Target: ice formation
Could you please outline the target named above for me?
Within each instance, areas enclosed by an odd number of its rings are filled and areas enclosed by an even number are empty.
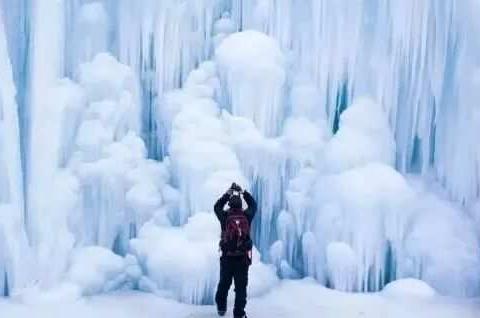
[[[122,288],[133,288],[141,275],[141,270],[135,258],[131,254],[124,258],[115,254],[108,249],[96,246],[92,246],[79,249],[74,252],[70,261],[71,265],[67,271],[65,281],[75,286],[82,295],[92,295],[98,293],[106,292]]]
[[[429,294],[429,288],[408,278],[421,280],[440,294],[467,296],[480,295],[480,175],[478,171],[480,152],[476,139],[480,132],[479,92],[480,83],[478,3],[473,0],[458,1],[306,0],[300,5],[295,0],[197,0],[193,1],[111,0],[0,0],[0,229],[0,295],[13,295],[33,287],[55,291],[57,286],[77,295],[89,295],[126,287],[167,294],[186,303],[211,304],[217,277],[219,227],[212,211],[213,202],[234,180],[250,190],[259,202],[259,212],[254,223],[255,262],[252,267],[251,294],[261,295],[277,284],[278,278],[312,277],[320,284],[343,291],[367,291],[420,289]]]
[[[184,302],[194,304],[213,304],[214,294],[218,282],[219,264],[218,239],[220,232],[217,220],[212,217],[211,213],[199,213],[189,218],[187,223],[181,227],[163,227],[150,223],[143,227],[138,237],[131,242],[133,254],[137,256],[146,276],[141,278],[142,286],[144,290],[156,292],[162,291],[168,291],[170,296]],[[251,283],[248,288],[252,296],[259,296],[270,290],[279,282],[273,266],[261,263],[257,251],[255,251],[254,261],[250,270]]]
[[[28,267],[24,261],[29,258],[29,249],[26,230],[24,226],[25,218],[23,184],[21,165],[19,120],[17,111],[16,90],[13,80],[12,66],[7,49],[7,41],[4,24],[3,15],[0,13],[0,71],[2,75],[0,79],[0,215],[0,262],[0,295],[9,294],[9,286],[17,284],[22,285],[28,280]]]
[[[285,58],[276,41],[272,38],[261,32],[248,30],[230,35],[218,46],[215,53],[216,61],[219,67],[219,73],[222,84],[222,101],[224,105],[230,108],[232,114],[251,119],[264,135],[271,136],[278,135],[284,117],[282,104],[284,91],[284,85],[286,81],[285,64]]]
[[[426,299],[431,298],[436,295],[436,291],[427,284],[425,282],[413,279],[401,279],[390,283],[386,285],[382,292],[390,296],[398,297],[404,296],[428,298]]]

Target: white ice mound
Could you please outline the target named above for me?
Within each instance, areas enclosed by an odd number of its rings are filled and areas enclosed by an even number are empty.
[[[129,240],[144,223],[154,217],[164,224],[169,223],[166,215],[175,207],[177,194],[167,183],[170,177],[166,164],[146,159],[147,153],[144,142],[138,135],[141,108],[136,97],[136,89],[132,70],[108,54],[103,53],[97,55],[92,62],[85,63],[80,66],[77,83],[70,80],[61,80],[51,94],[52,101],[49,129],[38,129],[46,134],[41,140],[51,140],[47,145],[42,145],[43,155],[38,162],[46,165],[37,167],[38,179],[53,185],[60,200],[52,200],[43,195],[41,199],[49,213],[41,216],[45,224],[37,228],[41,233],[40,246],[52,246],[51,250],[39,253],[50,273],[55,273],[51,266],[51,255],[57,255],[56,264],[64,264],[70,248],[94,245],[99,245],[123,255]],[[64,250],[60,253],[55,237],[51,235],[50,224],[54,224],[55,233],[67,233],[69,239],[62,239]],[[63,265],[57,265],[57,270],[63,269]],[[42,182],[38,187],[45,188]]]
[[[159,227],[148,222],[140,231],[138,238],[131,240],[131,250],[138,259],[148,279],[154,283],[157,289],[167,291],[176,299],[186,303],[201,304],[208,300],[212,301],[218,272],[218,239],[220,235],[220,227],[214,215],[205,213],[197,213],[189,219],[188,223],[182,227]]]
[[[356,276],[358,265],[357,255],[349,244],[342,242],[332,242],[327,247],[327,265],[329,276],[329,282],[332,287],[338,290],[345,291],[352,291],[356,281]]]
[[[249,271],[248,293],[249,297],[258,297],[264,295],[270,291],[279,283],[279,279],[276,274],[275,267],[268,265],[264,263],[260,262],[260,258],[257,250],[255,248],[254,253],[254,259]]]
[[[215,72],[215,63],[209,61],[203,63],[195,70],[190,73],[183,89],[174,91],[165,95],[159,123],[167,132],[164,138],[164,144],[168,149],[172,164],[172,177],[179,190],[180,198],[179,213],[173,218],[174,224],[184,224],[190,216],[198,212],[210,210],[217,197],[223,193],[228,185],[235,181],[248,188],[247,182],[240,169],[240,163],[229,141],[230,137],[220,116],[219,108],[213,97],[218,85],[218,79]]]
[[[218,280],[219,272],[219,259],[218,242],[220,235],[220,225],[213,213],[198,213],[188,219],[188,223],[182,227],[160,227],[148,222],[141,230],[137,239],[131,240],[131,249],[141,265],[145,275],[141,280],[144,284],[143,288],[147,287],[149,291],[161,291],[166,292],[175,299],[190,304],[203,304],[212,303]],[[260,263],[257,253],[250,271],[251,283],[249,287],[250,296],[259,296],[270,290],[278,281],[273,267]]]
[[[285,58],[276,40],[258,31],[250,30],[233,34],[224,39],[216,50],[216,60],[222,88],[223,97],[222,104],[230,106],[233,115],[243,116],[253,120],[262,133],[269,136],[278,134],[282,124],[283,114],[283,90],[286,79]]]
[[[127,66],[118,62],[114,57],[107,53],[98,53],[91,62],[82,64],[79,67],[78,78],[80,83],[86,90],[90,102],[102,100],[118,99],[122,93],[126,91],[133,92],[137,91],[135,79],[133,71]]]
[[[401,297],[431,298],[437,295],[437,292],[425,282],[417,279],[408,278],[394,281],[386,285],[383,290],[383,293],[390,296]]]
[[[430,285],[441,294],[459,296],[471,296],[478,293],[480,255],[478,251],[478,238],[475,233],[474,226],[462,212],[451,204],[427,192],[418,192],[406,182],[405,178],[388,165],[377,163],[373,163],[328,176],[318,178],[312,210],[316,210],[316,218],[312,221],[314,238],[310,237],[306,243],[316,245],[316,251],[326,250],[327,273],[326,280],[337,288],[358,291],[377,291],[391,280],[404,277],[412,277],[421,279]],[[324,266],[322,252],[314,252],[319,258],[316,262],[316,273],[322,273]],[[346,242],[352,249],[351,253],[348,248],[330,244],[338,242]],[[312,260],[310,251],[306,257]],[[356,268],[355,274],[349,266]],[[322,282],[322,274],[317,276]]]
[[[324,158],[325,170],[328,172],[339,172],[343,170],[357,167],[372,162],[379,162],[391,165],[394,163],[395,147],[394,139],[389,127],[387,117],[381,106],[374,101],[368,98],[359,98],[341,114],[339,129],[326,148]]]
[[[406,254],[404,258],[404,273],[401,277],[417,277],[426,282],[442,295],[448,295],[460,297],[471,297],[479,294],[480,290],[480,247],[478,239],[478,230],[472,220],[453,204],[428,192],[419,191],[418,200],[413,212],[413,216],[409,228],[408,236],[405,237],[404,244]]]
[[[254,77],[261,71],[274,71],[285,76],[283,68],[285,63],[285,59],[280,49],[278,44],[275,40],[264,33],[252,30],[235,33],[226,38],[216,50],[216,60],[220,67],[225,67],[235,72],[241,72]]]
[[[412,212],[407,208],[414,198],[414,193],[403,177],[391,167],[380,163],[372,163],[360,168],[348,170],[342,173],[318,178],[311,207],[316,213],[315,219],[308,222],[312,224],[317,242],[324,246],[319,249],[326,249],[329,272],[326,273],[329,281],[334,285],[342,286],[342,290],[362,290],[368,286],[374,290],[378,290],[383,284],[382,274],[385,270],[385,254],[389,243],[393,246],[393,259],[397,262],[397,248],[401,248],[407,229],[406,225]],[[317,264],[319,272],[323,271],[321,262]],[[349,245],[339,245],[332,242],[344,242]],[[345,267],[341,269],[338,263]]]
[[[71,265],[66,275],[66,281],[79,287],[82,295],[89,295],[111,291],[123,287],[132,288],[141,275],[141,271],[134,257],[130,256],[124,258],[115,254],[109,250],[98,246],[92,246],[74,250],[71,261]]]

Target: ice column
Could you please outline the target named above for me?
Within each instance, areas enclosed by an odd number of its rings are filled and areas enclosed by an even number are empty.
[[[275,220],[282,207],[283,201],[283,189],[285,182],[285,153],[279,141],[272,138],[278,136],[284,120],[286,76],[286,63],[285,58],[276,41],[263,33],[251,30],[232,34],[226,38],[217,46],[215,58],[221,83],[221,92],[220,101],[222,106],[239,118],[230,122],[230,133],[236,144],[236,149],[244,172],[249,179],[253,189],[260,203],[260,211],[259,216],[255,222],[256,243],[264,257],[269,257],[266,252],[276,236],[275,225]]]
[[[143,90],[143,136],[147,143],[149,155],[155,159],[164,156],[165,147],[157,137],[163,133],[163,127],[157,127],[158,104],[159,98],[166,92],[180,87],[191,70],[211,55],[212,47],[213,25],[216,18],[221,15],[222,0],[203,0],[188,2],[172,0],[160,1],[145,0],[134,2],[123,0],[119,1],[117,19],[117,33],[118,53],[120,61],[133,67],[142,84]]]
[[[57,156],[57,144],[51,140],[59,137],[59,131],[55,128],[59,126],[58,117],[52,116],[52,112],[56,107],[52,90],[64,73],[64,51],[65,45],[64,2],[52,0],[46,1],[33,1],[31,12],[30,72],[29,83],[30,90],[28,97],[29,106],[28,139],[27,143],[26,168],[28,187],[27,192],[28,198],[27,207],[28,211],[27,218],[29,236],[37,254],[41,254],[40,249],[52,249],[55,241],[50,239],[50,217],[54,217],[49,208],[51,198],[50,189],[52,178],[58,166]],[[47,270],[47,266],[44,262],[38,266]],[[42,269],[37,274],[42,275]],[[47,256],[43,261],[47,262]]]
[[[13,73],[7,47],[7,42],[2,10],[0,14],[0,71],[1,75],[0,80],[0,215],[0,237],[2,242],[0,246],[0,295],[9,295],[15,288],[22,287],[26,282],[30,257],[30,253],[25,230],[24,208],[20,148],[19,121],[17,110],[17,104],[15,99],[16,91],[14,84]]]
[[[240,169],[240,164],[230,141],[229,131],[225,127],[220,116],[220,110],[217,103],[213,99],[218,83],[215,65],[212,61],[202,63],[197,69],[191,72],[182,90],[176,90],[166,94],[160,119],[166,125],[171,122],[171,136],[168,140],[169,150],[171,157],[174,181],[181,194],[179,212],[174,223],[184,224],[189,216],[202,211],[212,211],[214,202],[226,189],[232,182],[236,181],[248,187],[248,183]]]
[[[98,53],[108,51],[108,39],[110,26],[110,22],[104,5],[100,2],[89,2],[91,3],[86,3],[77,8],[74,17],[74,24],[72,38],[72,45],[68,45],[67,48],[72,57],[71,65],[72,69],[71,71],[75,72],[78,65],[89,61]]]

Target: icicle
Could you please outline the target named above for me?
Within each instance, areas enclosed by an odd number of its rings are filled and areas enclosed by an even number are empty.
[[[0,216],[0,238],[2,242],[0,246],[0,281],[0,295],[7,294],[23,286],[27,281],[31,259],[26,234],[24,210],[22,163],[20,152],[20,136],[17,104],[15,99],[16,91],[14,84],[12,67],[8,53],[6,36],[3,17],[4,12],[0,12],[0,71],[2,75],[0,79]]]
[[[151,158],[161,158],[166,155],[165,146],[159,137],[163,132],[162,127],[157,127],[156,120],[159,114],[158,102],[167,91],[181,87],[190,72],[211,55],[214,20],[220,16],[224,6],[222,0],[201,0],[188,3],[183,1],[169,0],[158,2],[147,0],[133,2],[123,0],[118,4],[117,27],[117,40],[120,61],[124,62],[133,67],[143,88],[142,94],[143,102],[143,137],[146,141],[149,154]]]
[[[31,37],[30,86],[29,102],[30,106],[30,126],[29,145],[27,161],[27,180],[29,181],[28,192],[29,231],[35,245],[39,244],[41,234],[41,215],[45,214],[44,210],[47,203],[48,197],[42,192],[49,188],[46,183],[50,182],[50,178],[56,166],[56,162],[48,159],[51,154],[50,149],[45,149],[45,141],[51,137],[54,130],[50,130],[50,112],[46,111],[49,102],[53,103],[52,99],[48,100],[44,94],[51,92],[52,88],[63,75],[65,38],[64,33],[64,3],[54,0],[33,1],[32,12]],[[42,133],[42,137],[37,136]],[[50,17],[44,20],[46,16]]]
[[[73,44],[68,46],[74,56],[72,63],[74,67],[91,60],[96,54],[108,51],[108,40],[109,26],[110,24],[105,7],[101,2],[93,2],[89,3],[86,3],[77,9],[75,26],[73,34]]]

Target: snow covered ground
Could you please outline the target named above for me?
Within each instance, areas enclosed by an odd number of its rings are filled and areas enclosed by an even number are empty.
[[[273,291],[261,297],[251,299],[247,306],[249,317],[260,317],[264,318],[283,317],[307,318],[311,317],[334,318],[403,318],[407,317],[424,318],[480,318],[480,299],[474,300],[446,298],[425,294],[408,296],[409,290],[401,292],[402,288],[395,288],[395,292],[386,292],[371,294],[348,294],[327,289],[310,280],[294,281],[285,280]],[[175,301],[151,294],[129,291],[83,298],[79,300],[60,302],[43,300],[42,301],[30,299],[27,304],[14,300],[0,300],[0,309],[1,317],[10,318],[24,318],[28,317],[43,318],[78,318],[82,317],[97,318],[111,317],[120,318],[151,318],[155,317],[196,318],[211,318],[216,317],[214,306],[196,306],[181,304]],[[226,317],[232,317],[230,312]]]

